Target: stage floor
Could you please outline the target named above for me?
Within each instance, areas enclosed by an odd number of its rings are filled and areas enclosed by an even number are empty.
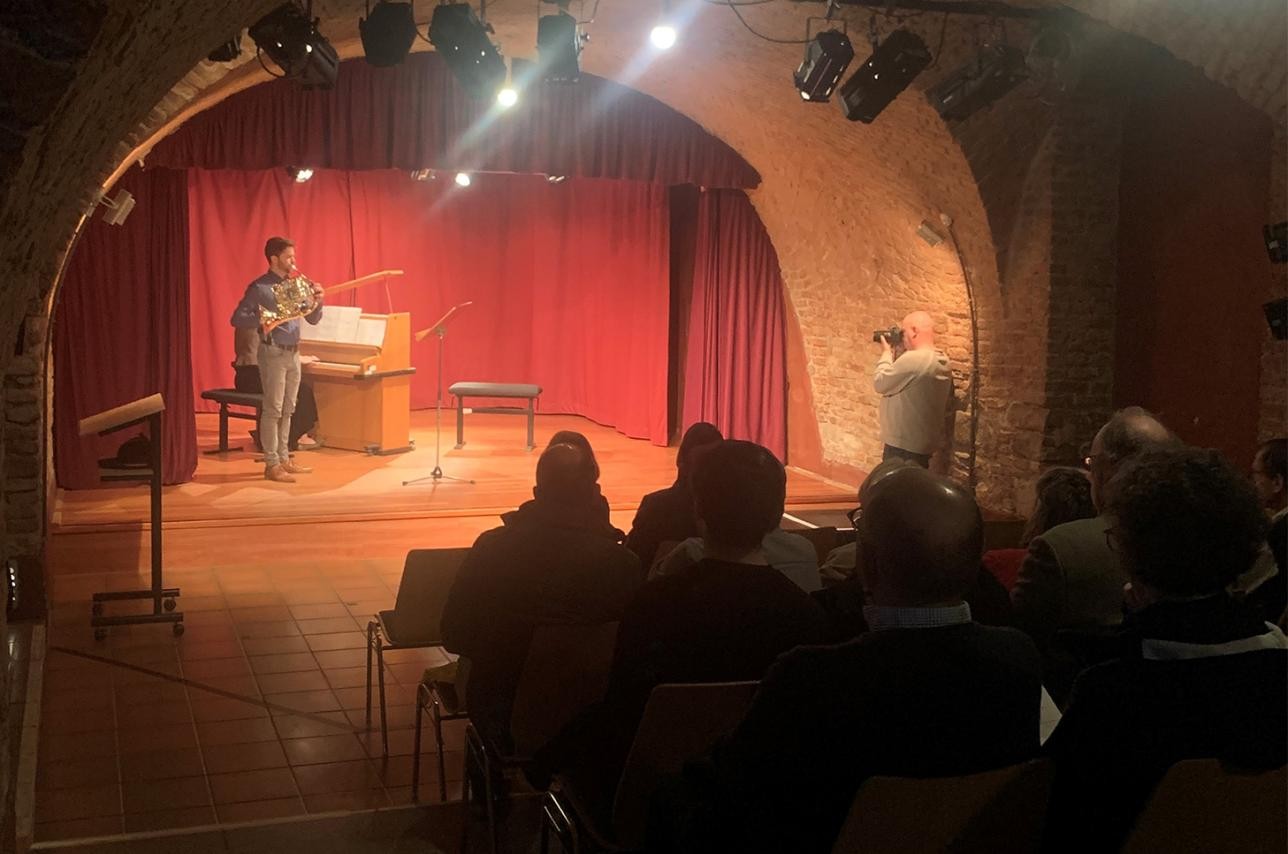
[[[231,422],[229,443],[246,449],[225,454],[200,454],[195,480],[163,490],[166,570],[308,558],[395,557],[415,547],[468,546],[479,533],[498,524],[497,516],[530,498],[538,452],[525,451],[525,423],[521,417],[492,414],[466,415],[466,447],[454,450],[454,413],[445,413],[441,465],[446,474],[475,482],[429,482],[404,486],[402,482],[428,476],[434,466],[434,412],[412,412],[413,452],[383,457],[326,448],[299,454],[301,461],[315,469],[292,485],[266,481],[247,433],[251,422]],[[48,559],[50,576],[133,572],[147,568],[148,492],[145,484],[58,492],[51,524]],[[628,529],[641,496],[673,482],[675,449],[657,447],[576,416],[537,415],[535,438],[539,449],[559,430],[579,430],[590,439],[601,468],[600,482],[617,526]],[[847,507],[853,503],[854,488],[788,469],[788,509]],[[202,450],[217,447],[217,415],[197,415],[198,444]]]

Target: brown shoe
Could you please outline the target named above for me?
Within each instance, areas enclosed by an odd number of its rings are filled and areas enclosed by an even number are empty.
[[[311,467],[300,465],[295,463],[291,460],[287,460],[280,465],[287,472],[291,474],[308,474],[314,472]]]
[[[285,483],[295,483],[295,479],[284,465],[280,464],[266,468],[265,473],[265,478],[271,481]]]

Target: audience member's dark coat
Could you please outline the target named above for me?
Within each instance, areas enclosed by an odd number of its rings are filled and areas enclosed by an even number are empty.
[[[1156,604],[1130,617],[1124,626],[1125,657],[1093,667],[1077,677],[1067,710],[1044,748],[1056,761],[1057,770],[1047,828],[1047,848],[1060,851],[1116,851],[1167,768],[1185,758],[1219,758],[1239,767],[1261,769],[1283,766],[1288,756],[1288,652],[1282,648],[1235,652],[1225,644],[1255,637],[1270,645],[1277,637],[1252,609],[1223,596],[1190,602]],[[1193,645],[1189,650],[1154,653],[1173,656],[1172,660],[1146,660],[1142,654],[1153,638]]]
[[[1018,631],[970,624],[949,627],[876,631],[840,646],[800,648],[780,658],[765,678],[745,720],[709,761],[690,764],[680,801],[654,811],[655,850],[767,852],[829,852],[861,783],[871,775],[946,776],[972,773],[1013,764],[1034,756],[1039,750],[1040,658],[1031,640]]]
[[[1257,609],[1263,619],[1273,623],[1278,623],[1284,615],[1285,609],[1288,605],[1288,568],[1285,564],[1288,548],[1288,514],[1283,514],[1276,517],[1270,526],[1268,537],[1268,541],[1278,571],[1276,575],[1259,586],[1247,597],[1250,604]]]
[[[662,543],[670,541],[678,542],[700,534],[692,492],[683,477],[670,487],[647,494],[642,499],[624,544],[639,557],[643,569],[647,573],[657,556],[657,550]]]
[[[504,517],[505,525],[481,534],[464,561],[446,603],[441,624],[445,648],[470,660],[467,702],[472,720],[487,737],[508,745],[509,718],[515,690],[535,627],[545,624],[591,624],[616,621],[644,577],[636,556],[615,541],[615,533],[593,501],[582,507],[538,501],[531,501]]]

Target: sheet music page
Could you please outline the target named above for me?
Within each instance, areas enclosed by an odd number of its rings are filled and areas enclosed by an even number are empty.
[[[319,323],[315,326],[304,321],[301,325],[301,339],[313,341],[350,343],[357,339],[362,312],[361,307],[345,306],[325,306]]]
[[[357,328],[356,337],[356,343],[378,348],[382,347],[385,335],[387,318],[383,316],[367,316],[360,318]]]

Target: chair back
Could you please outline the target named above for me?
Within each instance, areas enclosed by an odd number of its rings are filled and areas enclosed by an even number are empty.
[[[840,544],[837,529],[833,527],[819,527],[815,528],[805,528],[793,529],[787,532],[808,539],[815,550],[818,564],[822,564],[826,559],[829,553]]]
[[[542,625],[535,630],[515,693],[511,716],[511,734],[516,756],[529,756],[555,736],[580,712],[603,698],[606,691],[615,647],[618,622],[593,625]]]
[[[667,556],[679,546],[681,541],[675,540],[666,540],[659,543],[658,547],[654,554],[653,562],[650,567],[645,567],[647,580],[652,580],[658,577],[657,569]]]
[[[1252,772],[1226,768],[1216,759],[1183,760],[1170,769],[1154,793],[1131,834],[1124,849],[1125,854],[1147,854],[1186,851],[1281,854],[1288,849],[1288,813],[1285,809],[1285,797],[1288,792],[1288,769],[1281,767],[1272,771]]]
[[[882,777],[869,778],[860,788],[832,852],[836,854],[920,854],[924,852],[952,852],[956,854],[1026,854],[1039,851],[1053,768],[1047,760],[1035,760],[998,770],[966,776],[921,779]]]
[[[444,549],[415,549],[408,552],[396,599],[393,622],[390,626],[396,636],[388,638],[391,642],[400,645],[430,645],[439,643],[441,638],[441,617],[452,585],[469,549],[465,548]]]
[[[728,683],[665,684],[655,687],[650,694],[617,789],[613,810],[614,839],[627,849],[642,848],[649,800],[662,778],[680,772],[684,762],[702,754],[720,737],[732,731],[743,718],[759,682],[732,682]]]

